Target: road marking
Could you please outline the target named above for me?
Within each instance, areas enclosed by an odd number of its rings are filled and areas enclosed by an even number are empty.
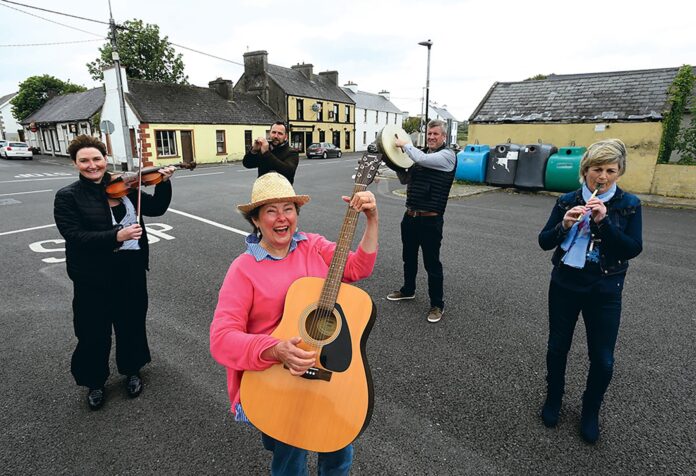
[[[27,178],[48,177],[63,177],[68,176],[72,177],[73,175],[69,173],[61,172],[56,173],[28,173],[15,175],[14,179],[15,178]]]
[[[50,189],[45,189],[47,190],[42,190],[23,192],[10,193],[4,194],[0,194],[0,198],[2,196],[9,196],[27,194],[38,193],[51,192],[54,190]]]
[[[46,225],[28,228],[24,229],[16,230],[5,232],[0,232],[0,236],[2,236],[19,233],[23,232],[30,231],[47,228],[57,226],[54,224],[49,224],[51,225]]]
[[[224,229],[241,235],[246,237],[250,233],[231,227],[194,215],[181,211],[170,208],[169,207],[168,211],[184,216]]]
[[[226,172],[213,172],[211,173],[194,174],[190,174],[180,175],[181,174],[176,175],[177,180],[178,179],[183,178],[187,178],[204,176],[213,175],[223,174]]]
[[[0,183],[13,183],[41,181],[58,180],[73,179],[76,177],[72,175],[71,176],[61,177],[42,178],[30,179],[9,180],[7,181],[0,181]]]

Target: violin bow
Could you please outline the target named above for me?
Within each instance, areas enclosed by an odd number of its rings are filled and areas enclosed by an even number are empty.
[[[138,197],[137,202],[136,223],[140,225],[141,207],[142,183],[142,174],[143,164],[141,151],[139,149],[135,149],[138,151],[138,160],[139,164],[138,173]]]

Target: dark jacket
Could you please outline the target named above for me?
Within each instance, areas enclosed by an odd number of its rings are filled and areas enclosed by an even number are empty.
[[[415,164],[408,169],[406,207],[411,210],[428,211],[434,211],[442,215],[444,214],[448,199],[455,175],[456,165],[452,170],[447,172],[426,167],[418,164]],[[444,144],[439,148],[432,151],[426,147],[421,150],[427,154],[441,151],[448,147]]]
[[[628,261],[641,253],[642,249],[642,217],[640,200],[635,195],[625,192],[617,187],[615,194],[605,205],[607,209],[606,217],[598,224],[590,220],[592,237],[601,239],[599,265],[602,274],[606,276],[621,274],[625,274],[628,267]],[[556,249],[552,257],[552,263],[557,267],[565,252],[559,247],[569,231],[563,229],[562,221],[566,211],[577,205],[585,205],[581,189],[560,196],[557,201],[546,224],[538,237],[539,246],[545,250]]]
[[[289,143],[287,141],[263,154],[252,153],[250,149],[245,155],[243,159],[243,165],[247,168],[258,168],[258,176],[274,171],[279,173],[287,178],[292,185],[299,160],[299,156],[297,151],[289,147]]]
[[[123,245],[115,239],[119,227],[112,224],[112,218],[105,187],[109,183],[110,175],[106,173],[102,182],[98,184],[90,181],[81,176],[79,180],[59,190],[56,194],[54,202],[54,218],[59,231],[66,241],[66,259],[68,275],[72,279],[101,279],[108,273],[109,265],[113,262],[115,253]],[[143,192],[141,199],[141,218],[140,223],[143,228],[143,233],[139,241],[146,269],[149,265],[148,240],[142,216],[159,216],[165,213],[171,200],[172,192],[171,181],[166,181],[156,185],[154,196]],[[127,195],[134,205],[137,204],[137,190]]]

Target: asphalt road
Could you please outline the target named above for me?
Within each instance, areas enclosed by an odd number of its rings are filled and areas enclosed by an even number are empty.
[[[469,474],[694,474],[696,470],[695,352],[696,330],[696,211],[644,208],[644,253],[631,263],[624,293],[623,321],[617,346],[615,374],[601,416],[602,437],[594,448],[581,442],[577,429],[587,361],[583,326],[579,323],[569,362],[567,393],[558,429],[545,429],[537,415],[544,396],[544,357],[547,328],[546,301],[551,252],[541,252],[535,240],[554,203],[554,197],[496,191],[448,203],[442,256],[445,267],[446,313],[438,325],[425,322],[428,305],[424,270],[420,274],[416,300],[395,304],[384,297],[400,286],[402,273],[399,227],[404,199],[391,193],[401,185],[390,179],[371,185],[380,203],[380,251],[374,275],[359,284],[376,302],[379,317],[367,344],[374,383],[375,405],[371,424],[355,444],[354,474],[376,475]],[[113,361],[105,407],[96,413],[87,409],[84,389],[75,386],[68,368],[74,342],[71,308],[72,288],[65,271],[61,237],[52,222],[53,194],[77,177],[68,159],[42,158],[30,162],[0,160],[0,274],[2,281],[0,395],[0,474],[265,474],[271,457],[263,448],[257,430],[234,422],[229,413],[224,369],[211,359],[208,348],[208,331],[221,282],[231,260],[244,250],[242,236],[233,229],[249,230],[233,205],[247,202],[255,173],[235,164],[177,172],[174,179],[174,197],[169,213],[146,221],[157,241],[151,245],[149,336],[153,362],[144,369],[145,390],[138,399],[128,400]],[[345,210],[339,194],[351,192],[356,155],[337,159],[300,162],[295,187],[313,198],[300,215],[300,228],[336,239]],[[129,309],[115,282],[113,297],[103,305]]]

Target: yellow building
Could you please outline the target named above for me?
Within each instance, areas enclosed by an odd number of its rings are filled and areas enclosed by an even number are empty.
[[[494,145],[509,142],[522,145],[535,144],[539,141],[561,147],[573,145],[586,147],[599,140],[618,137],[626,144],[628,151],[626,173],[621,179],[620,187],[635,193],[656,193],[664,195],[686,196],[684,190],[693,190],[691,194],[696,196],[695,169],[677,174],[672,169],[679,166],[657,164],[659,146],[662,134],[663,115],[668,106],[668,92],[679,68],[662,69],[567,75],[552,75],[544,79],[494,84],[469,119],[468,142]],[[679,180],[691,180],[690,185]]]
[[[256,94],[277,114],[290,125],[290,145],[300,152],[304,152],[309,144],[316,142],[330,142],[346,152],[355,150],[355,103],[338,85],[338,71],[328,71],[314,74],[312,64],[300,64],[287,68],[268,63],[266,50],[244,53],[245,71],[235,86],[235,92]]]

